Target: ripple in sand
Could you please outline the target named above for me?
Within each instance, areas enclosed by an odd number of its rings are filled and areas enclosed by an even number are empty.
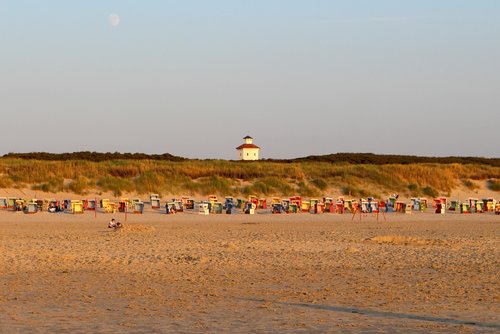
[[[423,246],[433,245],[444,246],[451,244],[447,241],[439,239],[426,239],[406,236],[390,235],[383,236],[376,236],[365,240],[371,242],[382,244],[402,245]]]
[[[117,230],[117,232],[124,233],[147,233],[154,232],[156,229],[153,227],[141,225],[124,225],[123,227]]]

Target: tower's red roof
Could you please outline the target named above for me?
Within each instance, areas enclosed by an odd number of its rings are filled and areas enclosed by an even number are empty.
[[[261,148],[254,144],[243,144],[239,146],[235,149],[239,150],[247,148],[251,149],[250,148],[260,149]]]

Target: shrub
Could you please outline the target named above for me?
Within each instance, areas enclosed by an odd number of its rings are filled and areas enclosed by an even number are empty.
[[[268,191],[265,195],[274,194],[278,194],[285,195],[289,194],[294,191],[290,181],[286,179],[280,179],[276,177],[266,177],[268,178],[263,178],[258,180],[266,187],[267,187]]]
[[[464,187],[465,187],[470,190],[474,190],[479,188],[473,181],[466,179],[462,179],[461,181]]]
[[[192,181],[184,185],[186,188],[195,193],[199,193],[203,195],[208,195],[212,194],[221,195],[226,195],[232,193],[231,183],[229,180],[216,176],[211,176],[213,177],[203,178],[194,182]]]
[[[422,189],[422,190],[425,195],[429,197],[433,197],[433,198],[438,196],[439,194],[437,190],[429,186],[427,186]]]
[[[9,178],[4,176],[0,176],[0,188],[8,188],[12,187],[13,183],[13,181]]]
[[[101,188],[102,191],[112,191],[115,196],[121,196],[125,192],[132,192],[135,188],[133,184],[130,180],[114,177],[108,176],[110,177],[105,177],[97,181],[97,186]]]
[[[493,191],[500,191],[500,182],[499,182],[495,180],[489,180],[488,179],[487,184],[488,189],[489,189]]]
[[[419,186],[413,183],[408,185],[408,190],[411,192],[409,193],[415,196],[418,196],[419,192]]]
[[[87,181],[86,179],[82,177],[78,177],[77,179],[71,181],[68,186],[68,189],[72,192],[76,194],[84,195],[86,193],[87,185]]]
[[[145,194],[153,192],[153,193],[157,193],[161,192],[162,184],[163,186],[164,181],[163,177],[159,174],[150,171],[142,174],[136,178],[135,178],[133,182],[135,187],[135,191],[140,194]]]
[[[109,170],[109,175],[116,177],[125,178],[127,178],[136,177],[139,173],[138,169],[134,166],[116,166],[114,167],[110,167]]]
[[[344,187],[342,190],[343,195],[355,197],[366,197],[371,196],[369,192],[364,189],[359,188],[350,186],[346,186],[348,187]]]
[[[32,188],[34,190],[38,190],[49,193],[54,193],[62,191],[64,188],[64,179],[54,178],[52,178],[45,182],[33,185]]]
[[[309,186],[303,182],[299,182],[298,185],[298,190],[297,188],[298,193],[302,195],[303,196],[317,196],[318,194],[317,190]]]
[[[33,190],[38,190],[44,192],[51,192],[51,191],[48,184],[47,183],[44,183],[40,184],[34,185],[30,188]]]
[[[323,191],[325,191],[328,187],[328,186],[327,182],[322,179],[318,179],[320,178],[316,179],[313,179],[311,182],[314,186]]]

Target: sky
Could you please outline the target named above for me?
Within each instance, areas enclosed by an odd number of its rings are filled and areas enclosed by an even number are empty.
[[[364,152],[434,156],[475,156],[500,157],[500,0],[221,0],[92,0],[78,1],[56,0],[0,0],[0,153],[43,151],[58,153],[78,151],[168,153],[186,157],[234,159],[244,136],[251,135],[261,148],[262,158],[289,158],[340,152]]]

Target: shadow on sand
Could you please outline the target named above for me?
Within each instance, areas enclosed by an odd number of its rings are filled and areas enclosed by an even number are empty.
[[[273,304],[286,306],[307,308],[312,309],[328,311],[362,315],[370,317],[404,319],[441,323],[455,325],[466,325],[484,328],[500,329],[500,324],[494,323],[489,323],[449,318],[437,317],[431,316],[389,312],[353,307],[335,306],[321,305],[317,304],[297,303],[276,302],[268,300],[247,298],[238,298],[242,300],[257,302],[272,302]]]

